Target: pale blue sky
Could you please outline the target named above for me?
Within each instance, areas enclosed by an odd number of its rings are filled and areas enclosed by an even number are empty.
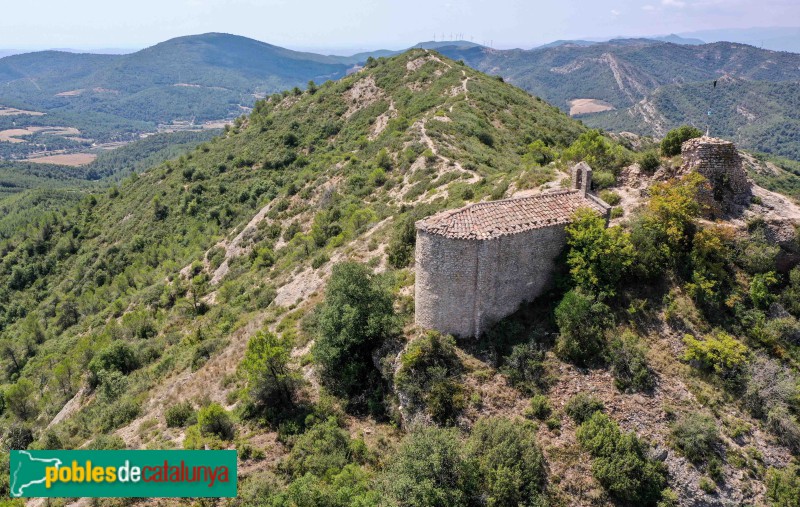
[[[557,39],[622,35],[654,35],[707,29],[800,24],[800,0],[603,0],[546,2],[527,0],[326,0],[0,0],[0,48],[109,48],[144,47],[177,36],[215,31],[232,33],[291,48],[342,52],[380,48],[399,49],[420,41],[460,34],[466,39],[481,43],[492,40],[497,48],[522,47],[527,48]]]

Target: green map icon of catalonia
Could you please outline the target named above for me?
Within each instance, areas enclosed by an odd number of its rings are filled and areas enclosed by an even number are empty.
[[[56,458],[36,458],[26,451],[12,451],[12,455],[17,459],[12,460],[12,465],[10,471],[10,495],[13,497],[19,497],[23,495],[25,489],[31,486],[44,483],[46,479],[45,474],[46,468],[55,466],[57,468],[62,465],[62,461]]]

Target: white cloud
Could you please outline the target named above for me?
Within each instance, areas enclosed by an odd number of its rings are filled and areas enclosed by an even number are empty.
[[[620,15],[620,11],[616,10],[617,9],[612,9],[610,12],[612,16],[616,16],[615,17]]]
[[[656,7],[652,5],[649,4],[647,5],[642,6],[642,10],[647,11],[652,11],[656,10]]]
[[[686,6],[686,2],[681,0],[661,0],[662,5],[669,7],[682,8]]]

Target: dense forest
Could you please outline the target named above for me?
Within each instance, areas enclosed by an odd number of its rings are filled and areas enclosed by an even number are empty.
[[[101,191],[134,173],[139,173],[166,160],[174,158],[194,149],[197,145],[214,137],[220,131],[208,130],[200,132],[181,132],[166,134],[156,134],[110,151],[102,151],[95,160],[86,166],[74,167],[26,162],[0,162],[0,238],[7,238],[19,229],[49,212],[66,209],[75,204],[88,193]]]

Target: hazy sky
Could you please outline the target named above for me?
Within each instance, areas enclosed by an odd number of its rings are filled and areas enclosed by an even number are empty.
[[[463,34],[463,38],[481,43],[493,40],[495,48],[530,47],[557,39],[622,35],[655,35],[706,29],[797,25],[800,18],[800,0],[561,0],[548,2],[523,0],[239,0],[0,0],[0,48],[133,48],[144,47],[177,36],[215,31],[232,33],[291,48],[338,51],[384,48],[399,49],[420,41]]]

